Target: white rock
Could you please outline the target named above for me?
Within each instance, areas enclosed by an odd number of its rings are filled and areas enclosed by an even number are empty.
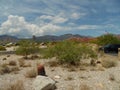
[[[61,76],[57,75],[53,77],[56,79],[60,79],[60,77]]]
[[[37,76],[34,82],[33,83],[33,88],[36,90],[55,90],[55,81],[48,77],[42,76]]]

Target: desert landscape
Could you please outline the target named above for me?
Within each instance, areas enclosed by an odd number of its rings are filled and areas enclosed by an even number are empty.
[[[0,0],[0,90],[120,90],[120,0]]]
[[[76,66],[64,65],[60,65],[56,62],[56,58],[55,57],[47,59],[41,58],[40,59],[40,54],[38,54],[39,57],[34,58],[34,59],[29,56],[30,58],[26,60],[21,56],[14,54],[5,54],[1,55],[0,56],[0,90],[34,90],[33,83],[37,75],[37,65],[40,64],[44,65],[47,77],[51,78],[52,79],[56,82],[56,89],[54,90],[120,90],[120,60],[119,55],[115,54],[105,54],[99,55],[99,57],[97,61],[99,61],[102,63],[98,63],[94,66],[90,65],[90,59],[82,60],[81,61],[81,65]],[[13,49],[13,47],[10,49],[10,46],[7,50],[11,50]]]

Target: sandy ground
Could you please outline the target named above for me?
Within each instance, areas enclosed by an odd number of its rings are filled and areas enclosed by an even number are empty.
[[[77,69],[72,69],[70,65],[69,68],[66,68],[62,66],[50,67],[50,65],[45,63],[51,60],[54,60],[54,58],[52,59],[43,59],[29,60],[25,60],[26,63],[31,63],[32,66],[30,67],[20,67],[20,70],[16,73],[10,73],[2,75],[0,75],[0,90],[4,90],[2,89],[8,87],[9,83],[12,83],[17,80],[22,80],[24,84],[25,88],[25,90],[34,90],[32,86],[32,84],[35,78],[29,78],[25,77],[26,72],[33,67],[35,67],[36,63],[41,63],[45,65],[46,74],[51,78],[55,80],[57,83],[56,82],[57,89],[55,90],[120,90],[120,62],[118,58],[118,56],[114,55],[106,55],[103,57],[99,57],[102,59],[113,59],[117,61],[118,61],[118,65],[115,67],[110,68],[102,70],[97,70],[92,67],[87,67],[82,68],[78,67]],[[12,60],[18,62],[18,60],[22,58],[22,56],[12,55],[11,54],[8,58],[8,55],[1,55],[0,58],[0,63],[1,65],[5,63],[7,63]],[[61,78],[55,78],[55,76],[59,76]],[[5,58],[8,60],[3,60],[3,58]]]

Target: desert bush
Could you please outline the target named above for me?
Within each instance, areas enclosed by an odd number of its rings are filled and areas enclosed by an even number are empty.
[[[37,70],[34,68],[31,69],[27,71],[25,76],[29,78],[35,78],[37,75]]]
[[[11,66],[13,67],[7,66],[9,65],[5,63],[1,65],[0,68],[0,74],[4,74],[8,73],[15,72],[19,71],[19,67],[15,66]]]
[[[18,65],[17,64],[16,61],[11,61],[10,60],[9,65],[14,66]]]
[[[95,56],[96,58],[96,55],[92,49],[85,44],[82,44],[80,45],[70,41],[62,41],[64,42],[60,42],[53,46],[49,47],[48,48],[45,53],[45,56],[48,57],[56,57],[61,64],[66,63],[70,64],[75,65],[79,63],[80,59],[90,57],[94,58]]]
[[[115,67],[117,65],[117,61],[115,60],[109,59],[111,60],[103,60],[102,62],[102,66],[106,68]]]
[[[20,45],[16,50],[16,54],[21,55],[23,55],[25,59],[29,59],[28,58],[27,56],[31,54],[34,54],[39,51],[39,49],[37,45],[33,42],[28,40],[22,40],[24,41],[20,41]]]
[[[6,65],[5,66],[1,66],[0,69],[0,74],[10,73],[11,72],[10,68]]]
[[[1,46],[0,47],[0,51],[5,51],[7,49],[5,47]]]
[[[19,67],[15,66],[10,68],[11,70],[11,72],[16,72],[20,70]]]
[[[120,40],[114,35],[112,34],[105,34],[107,35],[103,35],[97,38],[96,43],[100,45],[113,44],[120,44]]]

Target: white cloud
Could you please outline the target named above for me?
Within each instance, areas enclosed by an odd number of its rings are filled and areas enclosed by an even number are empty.
[[[43,15],[38,18],[39,19],[37,20],[42,22],[42,24],[35,23],[33,24],[26,21],[24,17],[20,16],[17,16],[9,15],[7,20],[1,24],[0,29],[0,35],[6,34],[11,35],[13,35],[19,37],[32,37],[32,35],[40,36],[43,35],[57,34],[57,33],[73,31],[75,32],[75,30],[101,30],[99,29],[103,30],[107,28],[115,28],[116,26],[112,24],[100,25],[77,25],[73,23],[72,22],[67,24],[64,26],[61,25],[61,23],[63,23],[67,21],[69,19],[65,18],[64,18],[59,15],[57,16]],[[47,20],[46,19],[51,21],[48,23],[47,23],[43,20]],[[75,17],[77,17],[76,14]]]
[[[72,19],[78,19],[86,15],[85,13],[73,13],[71,16]]]
[[[41,15],[39,19],[46,20],[50,20],[52,22],[50,23],[58,24],[56,23],[60,24],[58,23],[63,23],[67,21],[69,19],[65,18],[64,18],[58,15],[59,16],[54,16],[46,15],[42,15],[42,17]]]
[[[49,33],[51,34],[55,32],[56,32],[61,29],[61,27],[51,23],[52,24],[45,24],[41,26],[40,26],[36,24],[32,24],[25,21],[24,17],[19,16],[15,16],[12,15],[8,16],[8,20],[2,23],[0,29],[0,35],[6,34],[11,35],[18,36],[23,37],[21,36],[26,37],[31,37],[33,35],[40,36],[45,34],[49,34]]]
[[[82,25],[78,27],[78,29],[83,30],[96,29],[100,28],[100,26],[98,25]]]

